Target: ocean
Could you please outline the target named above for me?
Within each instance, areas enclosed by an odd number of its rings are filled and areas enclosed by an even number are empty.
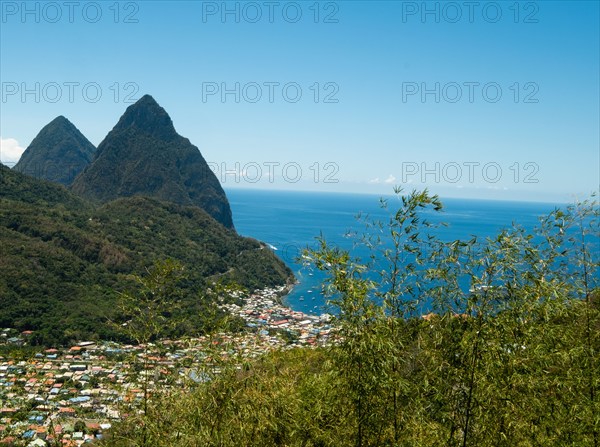
[[[322,236],[331,244],[348,249],[353,247],[354,235],[365,234],[365,225],[356,219],[358,213],[376,218],[385,218],[387,212],[380,207],[380,197],[376,195],[236,189],[227,189],[227,194],[231,205],[235,227],[241,235],[256,238],[270,245],[276,253],[294,272],[299,282],[284,300],[285,304],[295,310],[311,314],[318,314],[328,311],[320,289],[324,278],[323,273],[302,265],[300,257],[304,248],[317,248],[317,237]],[[444,209],[442,213],[429,213],[428,218],[433,222],[446,222],[448,226],[435,231],[442,240],[468,239],[475,235],[479,238],[492,237],[503,228],[508,228],[514,222],[531,231],[538,223],[538,217],[549,213],[562,204],[454,199],[442,199]],[[397,209],[397,197],[387,197],[390,211]]]

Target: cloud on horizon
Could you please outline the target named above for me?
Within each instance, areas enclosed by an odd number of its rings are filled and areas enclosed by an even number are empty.
[[[395,183],[397,179],[394,175],[390,174],[384,181],[381,181],[379,177],[374,178],[368,181],[369,184],[391,184]]]
[[[10,138],[5,139],[0,137],[0,162],[11,167],[17,163],[25,149],[21,147],[16,139]]]
[[[385,181],[386,184],[391,184],[395,182],[396,182],[396,177],[391,174],[390,174],[386,180]]]

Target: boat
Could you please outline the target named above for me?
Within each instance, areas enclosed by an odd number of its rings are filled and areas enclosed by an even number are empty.
[[[492,286],[484,285],[477,285],[475,286],[470,288],[469,291],[471,293],[480,292],[484,292],[492,288]]]

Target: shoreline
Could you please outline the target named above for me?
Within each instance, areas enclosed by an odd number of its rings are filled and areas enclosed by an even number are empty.
[[[20,441],[33,426],[35,431],[46,436],[60,436],[81,445],[95,437],[75,430],[75,421],[80,420],[101,434],[124,416],[120,400],[140,404],[143,399],[143,390],[146,385],[151,392],[185,387],[205,381],[220,373],[222,362],[233,361],[232,367],[237,368],[243,359],[256,358],[276,350],[309,349],[331,345],[335,341],[336,333],[329,314],[314,316],[287,308],[281,299],[289,285],[257,290],[241,298],[242,304],[220,304],[221,308],[246,322],[246,331],[238,333],[217,333],[196,337],[173,340],[163,339],[144,345],[132,345],[106,341],[81,341],[69,347],[44,349],[27,359],[0,358],[0,399],[4,402],[0,415],[0,440],[4,427]],[[13,420],[13,416],[27,407],[33,398],[38,403],[33,409],[36,415],[36,420]],[[31,334],[21,334],[24,343]]]
[[[273,288],[268,288],[257,290],[242,299],[243,303],[241,306],[237,304],[222,304],[220,307],[232,315],[240,317],[245,321],[248,328],[257,330],[260,335],[269,335],[286,331],[292,338],[284,347],[317,346],[322,346],[328,343],[332,329],[331,322],[332,318],[331,314],[312,315],[299,311],[294,310],[285,303],[283,298],[292,290],[294,286],[286,285]],[[296,331],[297,338],[293,337]]]

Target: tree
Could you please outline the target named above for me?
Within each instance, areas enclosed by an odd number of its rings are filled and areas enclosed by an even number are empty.
[[[198,384],[193,391],[161,397],[160,413],[144,420],[148,431],[132,430],[136,422],[129,419],[106,445],[235,445],[344,446],[393,446],[506,447],[516,445],[539,447],[550,445],[598,447],[599,419],[598,395],[600,362],[599,213],[595,198],[545,215],[533,232],[514,225],[491,238],[448,241],[438,238],[425,218],[442,210],[440,200],[425,191],[401,195],[397,189],[400,208],[384,221],[367,220],[368,234],[357,241],[368,249],[366,258],[331,245],[321,237],[318,247],[304,253],[318,269],[328,272],[324,288],[336,313],[333,342],[325,349],[273,352],[251,360],[218,363],[221,372]]]
[[[143,348],[142,358],[143,390],[142,411],[144,416],[148,414],[150,399],[150,373],[154,371],[153,377],[158,370],[150,371],[149,362],[149,344],[170,332],[178,323],[175,312],[178,308],[181,290],[178,286],[180,281],[184,279],[184,268],[179,262],[168,259],[164,261],[157,261],[152,268],[148,269],[146,277],[134,276],[135,280],[139,286],[139,290],[134,293],[120,293],[118,307],[122,316],[126,321],[118,326],[123,334]],[[142,446],[148,445],[146,424],[142,423]]]
[[[598,313],[590,304],[593,291],[598,289],[598,203],[593,199],[562,210],[558,209],[540,220],[540,225],[532,234],[517,226],[501,231],[494,239],[442,242],[428,230],[432,228],[422,214],[429,205],[437,212],[443,208],[437,197],[416,191],[402,197],[396,188],[402,207],[386,222],[368,221],[367,247],[371,250],[368,263],[321,240],[318,249],[305,251],[316,267],[329,273],[325,288],[338,312],[342,343],[331,350],[352,405],[356,428],[353,442],[358,446],[381,444],[387,442],[430,445],[513,445],[517,443],[598,445],[598,327]],[[436,312],[419,325],[415,320],[428,305]],[[424,441],[415,426],[434,428]],[[390,395],[390,401],[374,396]],[[557,396],[556,387],[565,391]]]

